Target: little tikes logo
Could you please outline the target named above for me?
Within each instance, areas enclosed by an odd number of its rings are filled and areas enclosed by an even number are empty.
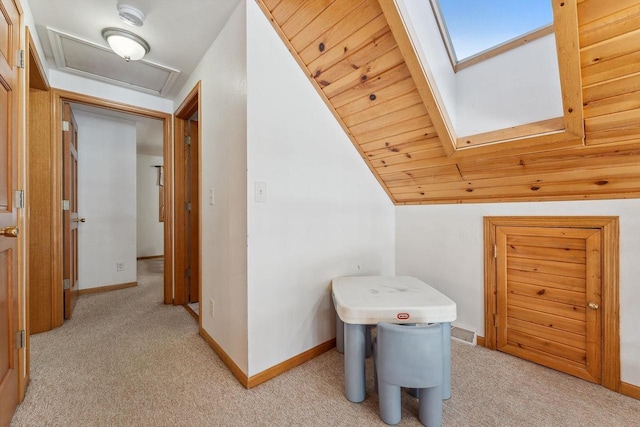
[[[396,316],[397,319],[400,320],[408,320],[410,317],[409,313],[398,313]]]

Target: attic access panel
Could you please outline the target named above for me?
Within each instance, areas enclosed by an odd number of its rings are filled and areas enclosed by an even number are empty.
[[[520,0],[516,2],[509,0],[489,0],[485,1],[469,0],[431,0],[451,61],[455,64],[526,36],[543,28],[551,26],[553,22],[553,11],[550,0]]]
[[[56,64],[60,70],[76,74],[93,79],[156,95],[163,96],[168,94],[181,71],[144,60],[126,62],[108,48],[76,37],[51,28],[47,28]]]

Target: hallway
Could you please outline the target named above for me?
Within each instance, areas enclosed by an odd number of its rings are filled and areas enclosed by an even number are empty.
[[[31,380],[24,402],[18,407],[11,426],[61,425],[68,426],[127,426],[208,425],[224,426],[257,425],[336,425],[342,422],[384,426],[373,409],[377,403],[370,400],[367,405],[353,405],[342,396],[342,356],[332,350],[304,365],[251,390],[244,389],[199,334],[197,323],[183,306],[163,305],[162,258],[138,261],[138,287],[121,290],[80,296],[73,317],[60,328],[31,337]],[[314,386],[309,386],[308,377],[314,377]]]
[[[344,399],[342,355],[333,349],[310,361],[250,390],[244,389],[199,334],[197,323],[184,307],[163,304],[162,259],[138,261],[138,287],[110,292],[81,295],[73,318],[57,329],[33,336],[31,343],[31,380],[25,399],[13,418],[12,426],[62,425],[67,426],[292,426],[384,426],[378,415],[378,398],[373,389],[372,360],[367,361],[367,399],[358,405]],[[564,426],[603,425],[635,426],[640,416],[640,401],[609,391],[599,386],[502,353],[453,342],[452,347],[452,398],[444,403],[443,426]],[[417,416],[417,400],[403,392],[402,426],[420,426]]]

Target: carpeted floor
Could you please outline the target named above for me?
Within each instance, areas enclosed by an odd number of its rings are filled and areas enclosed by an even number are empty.
[[[31,380],[25,401],[20,405],[13,419],[13,426],[59,425],[64,426],[364,426],[385,425],[378,417],[377,396],[373,391],[371,361],[367,360],[368,398],[361,404],[350,403],[343,395],[343,356],[332,350],[251,390],[242,387],[198,334],[196,321],[184,308],[162,305],[162,260],[147,260],[138,262],[139,287],[101,294],[88,294],[80,297],[73,318],[56,330],[33,336],[31,342]],[[443,426],[640,426],[640,401],[611,392],[601,387],[504,354],[453,341],[453,361],[452,398],[444,403]],[[416,400],[404,393],[402,426],[419,426]]]

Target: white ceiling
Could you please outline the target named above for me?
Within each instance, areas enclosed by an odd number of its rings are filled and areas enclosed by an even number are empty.
[[[86,42],[90,45],[108,46],[101,36],[101,31],[107,27],[118,27],[136,33],[148,42],[151,48],[144,60],[180,71],[171,89],[160,96],[171,99],[175,97],[221,30],[240,0],[28,0],[36,25],[37,34],[44,49],[48,67],[57,68],[47,27]],[[157,78],[152,67],[146,67],[139,63],[126,63],[114,54],[112,58],[106,57],[104,50],[99,49],[65,49],[67,65],[84,64],[85,68],[96,69],[110,78],[121,79],[122,84],[133,89],[140,82],[156,82]],[[136,122],[138,146],[138,154],[144,154],[162,156],[162,121],[75,104],[73,109],[115,117]],[[120,2],[136,7],[146,15],[143,27],[132,27],[119,19],[117,7]],[[70,70],[61,69],[64,73]]]
[[[212,43],[239,2],[239,0],[28,0],[34,17],[38,36],[43,46],[50,67],[56,67],[47,28],[51,28],[94,44],[109,47],[100,34],[105,27],[118,27],[134,32],[146,40],[152,48],[144,60],[181,71],[171,90],[162,96],[173,99]],[[117,3],[124,3],[136,7],[146,15],[143,27],[131,27],[119,19],[117,8]],[[145,68],[132,66],[129,79],[136,81],[145,80]],[[90,52],[82,51],[82,62],[91,64]],[[100,52],[96,49],[95,63],[100,63],[100,67],[105,67],[104,58],[100,59]],[[113,70],[112,75],[122,74],[121,70]],[[114,67],[122,67],[121,63],[114,63]],[[117,57],[113,60],[123,61]]]

